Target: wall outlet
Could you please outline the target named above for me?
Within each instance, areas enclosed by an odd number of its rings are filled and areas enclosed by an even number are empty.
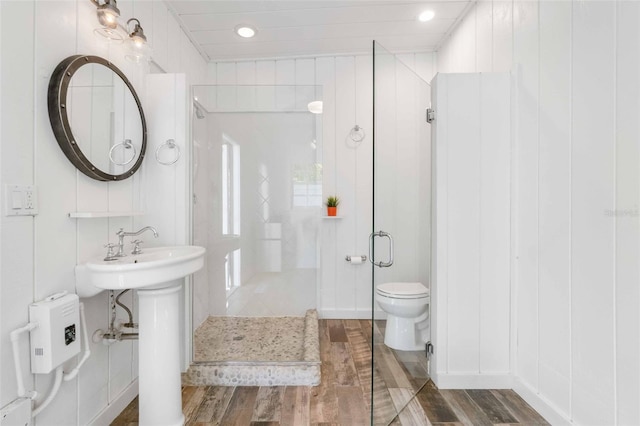
[[[38,214],[37,197],[37,190],[35,186],[31,185],[4,185],[5,205],[5,216],[34,216]]]

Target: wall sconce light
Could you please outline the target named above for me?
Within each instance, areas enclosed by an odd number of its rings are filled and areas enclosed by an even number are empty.
[[[127,29],[128,37],[127,42],[128,52],[125,56],[125,58],[133,62],[138,63],[150,57],[150,49],[142,27],[139,20],[135,18],[132,18],[127,21]],[[130,24],[134,22],[133,30],[130,30]]]
[[[112,41],[120,43],[126,39],[129,52],[125,55],[126,59],[136,62],[140,62],[150,56],[150,49],[143,29],[140,22],[137,18],[132,18],[127,21],[125,26],[119,23],[120,13],[116,0],[89,0],[97,6],[97,17],[101,26],[95,29],[94,33],[98,34]],[[133,30],[129,27],[133,21]]]
[[[127,31],[131,22],[136,22],[133,31],[129,35],[130,39],[137,47],[141,47],[147,43],[147,39],[144,33],[143,29],[140,24],[140,21],[136,18],[132,18],[127,21]]]
[[[307,104],[308,111],[314,114],[322,114],[323,110],[323,101],[313,101]]]
[[[104,0],[104,4],[99,4],[98,0],[91,0],[96,4],[97,8],[97,14],[100,24],[106,27],[113,29],[117,28],[117,20],[120,15],[120,11],[117,6],[116,0]]]

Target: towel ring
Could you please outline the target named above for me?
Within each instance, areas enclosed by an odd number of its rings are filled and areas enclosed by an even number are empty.
[[[109,152],[109,157],[111,162],[116,165],[121,166],[127,165],[133,161],[136,157],[136,150],[130,139],[125,139],[123,142],[113,145]],[[124,150],[132,149],[133,154],[129,160],[122,162],[117,162],[113,157],[113,153],[115,149],[120,146],[122,146]]]
[[[351,139],[355,142],[361,142],[366,137],[365,132],[363,128],[358,125],[355,125],[351,130],[349,135]]]
[[[164,165],[171,165],[177,162],[181,155],[179,146],[176,144],[174,139],[169,139],[164,143],[157,148],[155,153],[158,163]],[[175,160],[166,162],[161,160],[159,154],[162,149],[176,149]]]

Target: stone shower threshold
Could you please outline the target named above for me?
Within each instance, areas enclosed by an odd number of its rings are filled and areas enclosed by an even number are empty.
[[[194,333],[194,362],[183,376],[183,384],[188,385],[229,386],[317,386],[320,382],[320,360],[317,310],[307,310],[305,317],[209,317]]]

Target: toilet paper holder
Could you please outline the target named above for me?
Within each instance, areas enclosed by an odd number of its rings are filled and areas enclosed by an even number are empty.
[[[345,258],[345,259],[347,262],[351,262],[353,256],[354,257],[360,257],[362,261],[362,262],[366,262],[367,258],[367,256],[365,255],[355,256],[347,255]]]

